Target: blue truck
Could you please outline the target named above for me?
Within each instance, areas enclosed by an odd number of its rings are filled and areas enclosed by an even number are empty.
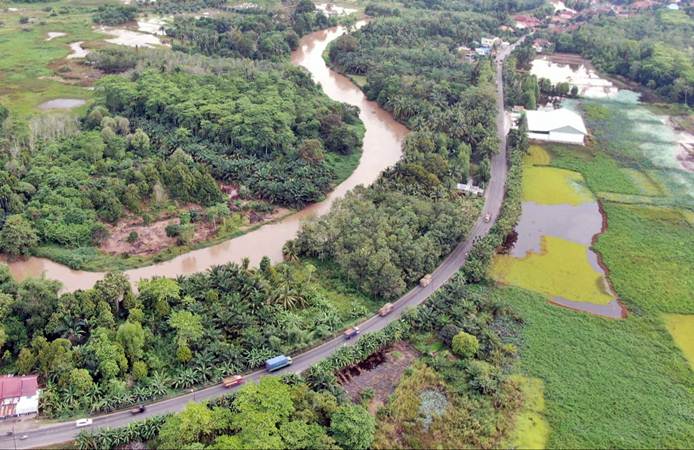
[[[284,355],[280,355],[275,357],[271,358],[266,361],[265,366],[267,372],[273,372],[288,366],[292,364],[292,358]]]

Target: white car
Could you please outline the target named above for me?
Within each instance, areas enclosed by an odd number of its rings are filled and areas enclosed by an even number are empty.
[[[88,418],[83,418],[85,419],[80,419],[75,422],[75,426],[78,428],[84,427],[92,425],[93,422],[92,419]]]

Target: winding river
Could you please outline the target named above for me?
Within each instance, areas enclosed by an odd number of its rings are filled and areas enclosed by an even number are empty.
[[[295,237],[302,222],[328,212],[333,202],[342,197],[350,190],[360,184],[368,185],[374,182],[383,170],[395,164],[401,158],[402,142],[408,130],[374,102],[368,101],[360,89],[345,77],[329,69],[321,56],[329,43],[347,31],[343,27],[338,27],[312,33],[301,39],[299,48],[290,55],[292,63],[306,68],[331,99],[359,107],[361,119],[365,126],[363,153],[358,166],[351,176],[339,185],[321,202],[312,205],[299,212],[241,236],[210,247],[189,252],[167,261],[125,272],[133,284],[140,280],[158,276],[174,277],[206,270],[213,266],[231,262],[239,262],[247,256],[253,264],[257,264],[263,256],[269,256],[274,263],[282,260],[282,248],[285,242]],[[73,270],[63,265],[44,258],[31,257],[25,260],[9,263],[11,274],[18,280],[40,276],[61,281],[66,292],[89,288],[106,273]]]

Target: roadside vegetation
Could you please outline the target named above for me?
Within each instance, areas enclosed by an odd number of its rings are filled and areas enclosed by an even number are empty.
[[[191,387],[219,381],[222,377],[257,368],[274,355],[295,352],[331,336],[339,330],[374,311],[380,305],[357,291],[327,269],[317,268],[309,263],[282,264],[272,267],[267,259],[262,261],[259,269],[230,264],[176,280],[160,278],[140,282],[138,294],[133,293],[126,278],[118,273],[110,274],[92,289],[59,295],[59,282],[31,278],[19,284],[13,282],[5,265],[0,269],[0,304],[3,359],[0,368],[4,372],[23,374],[38,372],[42,383],[41,412],[48,417],[65,417],[80,413],[98,413],[160,397]]]

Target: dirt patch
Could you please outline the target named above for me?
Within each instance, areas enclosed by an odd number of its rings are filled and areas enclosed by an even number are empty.
[[[397,342],[387,349],[375,353],[357,365],[347,367],[338,373],[338,380],[351,399],[356,402],[360,401],[362,392],[368,389],[374,390],[369,410],[375,410],[380,405],[384,404],[390,395],[395,389],[403,373],[420,354],[412,346],[405,342]]]
[[[49,77],[41,77],[44,79],[49,79],[68,84],[78,85],[86,87],[92,86],[97,80],[103,76],[103,72],[91,66],[84,63],[82,59],[70,59],[71,54],[65,58],[56,60],[51,62],[48,66],[55,74]]]
[[[171,224],[180,224],[180,218],[168,218],[145,225],[139,217],[129,217],[112,226],[107,226],[109,237],[101,244],[100,249],[105,252],[111,254],[151,255],[177,245],[177,238],[166,236],[166,227]],[[195,224],[195,230],[192,242],[199,242],[212,238],[217,228],[213,223],[200,222]],[[132,232],[137,233],[137,237],[132,243],[127,240]]]

